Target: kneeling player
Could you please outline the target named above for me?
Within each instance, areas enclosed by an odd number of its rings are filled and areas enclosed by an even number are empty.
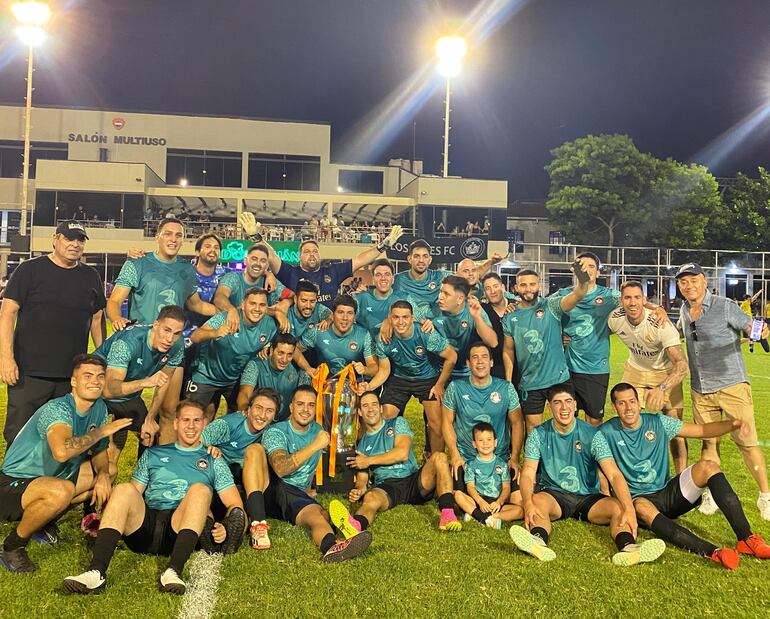
[[[770,560],[770,548],[760,536],[752,532],[739,500],[717,463],[711,460],[702,460],[690,466],[674,477],[670,477],[667,445],[673,437],[696,438],[713,438],[740,429],[745,422],[730,420],[701,424],[684,423],[679,419],[657,414],[641,414],[641,407],[635,387],[628,383],[618,383],[611,391],[611,402],[618,416],[604,423],[599,430],[605,437],[619,468],[627,480],[639,521],[663,540],[702,556],[710,558],[729,569],[737,568],[740,553]],[[706,488],[710,490],[714,500],[727,519],[737,538],[737,552],[731,548],[719,548],[676,523],[675,519],[697,507]]]
[[[440,512],[439,529],[446,531],[460,531],[462,526],[453,509],[452,481],[447,458],[443,452],[434,452],[419,470],[412,449],[413,433],[407,421],[402,416],[384,420],[379,398],[375,392],[367,392],[359,399],[359,411],[366,431],[357,444],[357,456],[348,459],[348,465],[359,470],[356,474],[355,487],[349,492],[349,501],[354,502],[363,499],[362,505],[355,516],[351,517],[342,503],[335,500],[330,503],[330,511],[333,523],[347,538],[367,529],[378,513],[403,504],[421,505],[430,501],[437,493]],[[372,490],[366,492],[370,474],[374,484]]]
[[[245,519],[240,498],[229,469],[223,460],[210,455],[199,439],[206,424],[205,408],[197,402],[183,401],[178,404],[174,426],[178,436],[176,442],[148,449],[139,460],[130,482],[117,485],[102,516],[89,568],[85,573],[64,579],[64,587],[68,592],[85,594],[102,590],[106,583],[106,571],[121,537],[129,549],[139,554],[170,555],[168,566],[161,575],[159,581],[161,591],[182,595],[187,587],[181,577],[184,565],[198,543],[212,501],[212,493],[216,492],[230,513],[225,523],[228,538],[234,543],[240,543],[245,529]]]
[[[486,422],[479,422],[472,428],[473,444],[478,456],[465,463],[464,470],[465,491],[455,491],[455,502],[466,513],[465,521],[473,519],[491,528],[501,528],[502,522],[521,519],[524,515],[521,506],[508,503],[511,493],[511,478],[507,462],[495,454],[497,443],[495,431],[492,425]]]
[[[574,394],[566,388],[558,386],[549,391],[548,399],[553,415],[553,419],[534,428],[527,438],[520,485],[524,508],[525,522],[530,532],[519,526],[511,527],[511,538],[520,549],[544,561],[555,559],[555,553],[547,545],[552,520],[573,518],[599,525],[609,525],[611,534],[619,551],[611,558],[614,564],[624,566],[656,560],[663,552],[666,544],[660,539],[647,540],[638,546],[635,542],[637,527],[636,516],[627,485],[613,458],[603,434],[587,423],[575,418],[577,401]],[[617,498],[600,494],[598,475],[599,467],[608,479]]]
[[[311,386],[299,386],[290,404],[290,416],[288,420],[271,425],[264,434],[262,443],[267,454],[272,473],[264,498],[267,515],[308,529],[313,540],[323,553],[322,562],[339,562],[354,558],[364,552],[371,543],[372,535],[367,531],[338,543],[328,521],[328,514],[306,491],[310,484],[322,452],[329,444],[329,436],[315,420],[317,392]]]

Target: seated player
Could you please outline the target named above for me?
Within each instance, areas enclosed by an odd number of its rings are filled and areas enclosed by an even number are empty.
[[[770,560],[770,548],[759,535],[753,533],[737,496],[716,462],[702,459],[671,479],[667,446],[673,437],[698,438],[712,438],[747,427],[745,421],[731,420],[701,424],[684,423],[680,419],[658,414],[641,413],[641,405],[634,385],[622,382],[614,386],[610,394],[612,404],[618,416],[602,424],[600,430],[606,439],[618,467],[626,479],[639,521],[663,540],[719,563],[730,570],[738,567],[739,553]],[[737,538],[737,552],[729,547],[721,548],[697,536],[673,520],[697,507],[706,488],[710,489],[714,500],[728,521]]]
[[[503,521],[520,520],[523,516],[523,511],[520,505],[514,505],[507,502],[511,495],[511,482],[508,463],[494,454],[497,443],[495,431],[492,425],[486,422],[479,422],[473,428],[473,445],[477,453],[475,458],[465,463],[464,478],[466,486],[465,492],[459,491],[455,493],[455,502],[465,513],[465,522],[474,519],[490,528],[500,529]]]
[[[279,519],[308,530],[314,543],[321,550],[323,562],[340,562],[359,556],[368,548],[372,539],[371,533],[367,531],[338,543],[330,526],[327,513],[307,492],[322,452],[329,444],[330,437],[316,421],[316,392],[311,386],[299,386],[296,391],[290,404],[290,416],[288,420],[271,425],[263,435],[262,444],[267,454],[271,473],[264,499],[267,516]]]
[[[239,330],[233,333],[227,325],[227,312],[219,312],[191,335],[192,343],[202,344],[194,361],[192,377],[187,386],[186,397],[203,405],[206,409],[209,421],[213,419],[219,406],[220,398],[224,395],[226,399],[229,413],[237,409],[235,389],[242,371],[248,361],[271,341],[277,332],[276,320],[267,315],[267,291],[259,288],[250,288],[245,292],[244,299],[238,314],[240,322]]]
[[[83,594],[99,592],[106,586],[106,572],[119,541],[123,539],[128,549],[136,553],[170,556],[168,565],[159,578],[160,591],[182,595],[187,588],[181,577],[186,562],[198,543],[215,491],[229,512],[225,524],[227,535],[222,550],[230,552],[237,548],[242,540],[245,527],[245,518],[240,497],[225,461],[209,454],[201,442],[201,435],[206,424],[205,409],[197,402],[181,401],[177,407],[174,427],[177,432],[177,442],[150,448],[143,453],[134,471],[131,481],[116,486],[104,511],[88,571],[63,579],[65,591]]]
[[[49,401],[37,410],[23,428],[6,453],[0,474],[0,521],[19,521],[17,525],[5,539],[0,552],[0,565],[11,572],[34,572],[37,568],[27,554],[26,546],[32,536],[54,521],[73,504],[91,499],[96,509],[100,509],[110,496],[112,486],[106,449],[109,437],[132,423],[128,418],[108,423],[107,407],[101,397],[105,382],[105,363],[101,358],[88,354],[79,354],[74,359],[70,394]]]
[[[340,501],[333,500],[330,505],[331,522],[348,538],[366,530],[373,522],[377,514],[403,504],[422,505],[430,501],[437,493],[440,512],[438,528],[443,531],[461,531],[462,525],[455,515],[451,477],[446,456],[443,452],[434,452],[423,466],[418,468],[412,449],[413,433],[407,421],[402,416],[385,420],[377,393],[367,392],[359,398],[359,411],[365,431],[357,445],[356,456],[349,458],[347,465],[357,469],[354,488],[349,493],[350,502],[364,501],[356,515],[351,517],[348,511]],[[367,491],[370,476],[373,483],[372,489]]]
[[[659,539],[648,540],[639,545],[635,543],[637,528],[636,516],[626,481],[615,463],[603,434],[589,424],[575,417],[577,401],[573,392],[566,387],[556,386],[548,393],[548,401],[553,415],[552,419],[534,428],[527,438],[520,483],[526,528],[514,525],[510,531],[512,539],[519,549],[543,561],[554,560],[555,553],[547,544],[554,520],[572,518],[600,525],[608,525],[618,551],[612,558],[614,565],[627,566],[656,560],[665,551],[665,543]],[[599,468],[607,478],[615,496],[611,497],[599,493]]]

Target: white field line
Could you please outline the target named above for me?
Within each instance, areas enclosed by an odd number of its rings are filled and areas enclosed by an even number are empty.
[[[217,590],[221,577],[220,570],[223,558],[222,554],[209,555],[202,551],[197,551],[192,559],[189,570],[190,576],[187,588],[183,598],[183,602],[177,615],[178,619],[209,619],[212,615],[215,607]]]

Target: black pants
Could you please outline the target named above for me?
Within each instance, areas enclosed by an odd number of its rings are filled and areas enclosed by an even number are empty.
[[[70,378],[45,378],[22,375],[14,386],[8,385],[7,400],[7,415],[3,434],[6,442],[6,450],[30,418],[41,406],[50,400],[65,395],[71,391]]]

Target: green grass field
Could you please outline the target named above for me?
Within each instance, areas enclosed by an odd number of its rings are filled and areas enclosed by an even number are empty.
[[[435,503],[420,507],[402,506],[379,517],[373,526],[374,543],[364,557],[339,565],[321,565],[320,556],[304,531],[279,522],[271,522],[272,550],[258,553],[245,546],[222,561],[220,582],[213,611],[213,617],[511,617],[767,617],[770,610],[770,563],[745,557],[737,571],[731,573],[711,562],[671,547],[657,563],[624,569],[615,567],[608,561],[615,548],[606,529],[572,521],[557,522],[550,544],[558,559],[545,565],[515,551],[506,529],[497,532],[469,522],[459,534],[441,534],[437,529],[438,512]],[[75,597],[61,593],[62,577],[82,572],[89,562],[89,548],[78,528],[79,509],[62,519],[63,542],[53,548],[30,543],[30,554],[41,570],[31,576],[0,572],[0,617],[114,617],[124,613],[146,619],[177,616],[184,600],[157,592],[156,580],[167,559],[134,555],[120,546],[110,567],[107,591],[101,596]],[[770,522],[761,521],[755,505],[757,490],[730,440],[723,445],[723,467],[743,502],[754,530],[770,539]],[[770,422],[767,411],[770,400],[770,356],[760,352],[745,355],[753,385],[758,427],[765,455],[770,459]],[[682,518],[682,523],[718,545],[735,545],[731,530],[721,514],[706,517],[696,511]],[[612,380],[619,379],[626,352],[620,342],[613,341]],[[417,406],[410,406],[407,416],[416,430],[421,427]],[[128,480],[134,459],[122,459],[121,480]],[[0,417],[5,415],[5,389],[0,400]],[[691,441],[691,463],[700,447]],[[3,538],[12,527],[2,524],[0,534]],[[136,454],[133,442],[124,455]],[[325,506],[333,496],[321,496]],[[690,420],[689,397],[685,417]]]

